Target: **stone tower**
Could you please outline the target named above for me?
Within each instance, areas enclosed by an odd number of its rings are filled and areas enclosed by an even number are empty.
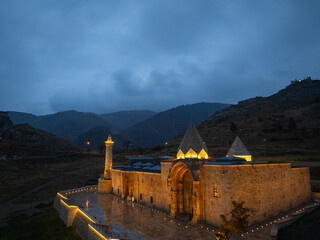
[[[105,142],[106,149],[105,154],[105,163],[104,178],[106,179],[110,179],[110,170],[112,167],[112,149],[114,142],[113,142],[111,137],[110,134],[108,138]]]
[[[99,178],[98,183],[98,192],[101,193],[111,193],[112,191],[112,182],[110,170],[112,169],[112,148],[114,143],[112,140],[111,136],[109,135],[108,139],[105,142],[106,147],[105,158],[105,167],[103,177]]]

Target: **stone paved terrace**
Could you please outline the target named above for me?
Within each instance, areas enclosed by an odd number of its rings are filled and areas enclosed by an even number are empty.
[[[124,201],[112,195],[106,194],[98,194],[96,190],[93,192],[82,192],[66,195],[72,200],[74,204],[81,207],[91,216],[97,219],[99,223],[108,225],[110,229],[111,234],[115,235],[119,234],[123,236],[125,235],[131,239],[135,240],[148,239],[215,239],[215,235],[213,231],[217,230],[212,227],[208,228],[202,224],[203,228],[199,225],[194,225],[174,219],[169,216],[165,213],[157,210],[151,209],[145,206],[127,201]]]
[[[73,205],[77,205],[91,217],[95,218],[100,224],[107,225],[110,231],[111,235],[115,236],[119,235],[127,237],[134,240],[149,239],[216,239],[215,236],[217,229],[211,226],[207,226],[202,224],[193,224],[181,221],[170,217],[167,213],[136,203],[125,201],[117,197],[110,194],[98,194],[96,188],[92,191],[78,191],[64,192],[63,194],[69,198]],[[233,236],[232,239],[265,239],[271,240],[270,233],[273,224],[290,218],[290,214],[305,210],[303,206],[300,207],[276,216],[273,218],[250,226],[247,231],[240,236]]]

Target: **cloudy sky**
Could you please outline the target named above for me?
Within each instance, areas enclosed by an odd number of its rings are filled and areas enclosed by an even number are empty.
[[[201,0],[160,0],[110,1],[64,0],[14,1],[0,0],[0,110],[12,110],[43,114],[72,109],[82,111],[105,113],[120,110],[147,109],[159,111],[180,105],[204,101],[234,103],[254,96],[269,96],[289,84],[290,80],[302,78],[309,75],[315,79],[320,79],[320,1],[270,0],[266,1],[248,0],[209,1]]]

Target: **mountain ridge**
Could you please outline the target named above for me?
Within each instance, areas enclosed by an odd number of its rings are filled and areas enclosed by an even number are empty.
[[[240,101],[238,104],[232,105],[213,114],[208,120],[203,122],[198,128],[201,135],[207,144],[211,156],[222,156],[226,154],[236,136],[239,135],[243,142],[247,147],[250,152],[257,156],[288,155],[313,155],[320,154],[319,146],[320,142],[320,81],[308,79],[307,80],[297,81],[292,83],[285,88],[270,96],[266,97],[258,97]]]
[[[74,153],[78,153],[82,150],[78,146],[68,141],[54,135],[50,133],[34,128],[28,124],[19,124],[13,125],[8,113],[6,112],[0,112],[0,133],[0,157],[4,160],[11,159],[16,159],[21,157],[36,156],[51,154]]]
[[[134,125],[140,122],[148,119],[156,114],[156,112],[149,110],[131,110],[127,111],[119,111],[111,113],[103,114],[99,115],[101,116],[108,121],[114,123],[116,122],[118,126],[122,129],[124,129]]]
[[[182,105],[156,114],[152,117],[145,121],[138,123],[131,127],[121,131],[119,133],[123,138],[133,142],[136,146],[147,147],[165,143],[166,142],[170,141],[179,135],[184,133],[186,129],[189,125],[191,121],[196,125],[207,119],[215,112],[225,107],[229,106],[229,104],[217,103],[210,103],[203,102],[199,103]]]

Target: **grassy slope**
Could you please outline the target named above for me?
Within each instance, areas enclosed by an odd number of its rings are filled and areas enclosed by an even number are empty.
[[[63,176],[58,181],[51,184],[40,191],[35,193],[24,199],[20,199],[20,204],[22,200],[29,202],[32,201],[45,200],[49,198],[53,199],[57,191],[82,186],[86,184],[89,179],[94,178],[98,178],[101,173],[103,173],[104,163],[104,156],[88,155],[79,155],[56,156],[58,157],[47,156],[45,157],[23,159],[14,161],[0,161],[0,182],[2,183],[0,187],[0,203],[4,203],[8,200],[13,198],[20,194],[32,189],[42,184]],[[70,175],[65,175],[70,171],[75,171]]]
[[[57,211],[51,206],[44,209],[44,212],[38,215],[26,218],[15,223],[7,227],[0,229],[0,235],[2,240],[30,239],[37,240],[35,239],[58,240],[64,239],[69,240],[81,240],[80,236],[71,228],[66,228],[64,224],[60,219]]]
[[[282,240],[290,240],[311,239],[319,239],[320,233],[320,209],[317,209],[311,213],[305,216],[304,216],[288,227],[285,228],[279,231],[277,239]]]

